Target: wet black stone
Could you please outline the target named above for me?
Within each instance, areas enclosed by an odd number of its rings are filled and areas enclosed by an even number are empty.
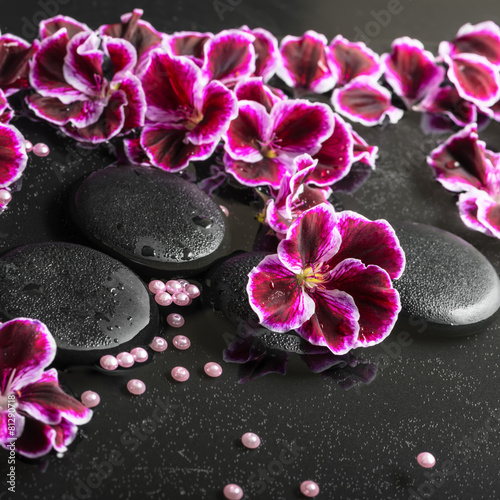
[[[74,220],[85,235],[105,251],[143,271],[154,270],[156,274],[194,273],[207,268],[227,252],[229,238],[225,224],[225,216],[215,202],[195,185],[179,177],[156,168],[127,165],[112,165],[106,168],[90,174],[75,188],[71,209]]]
[[[130,270],[118,261],[100,252],[83,246],[66,243],[42,243],[20,247],[0,257],[0,314],[4,320],[20,317],[36,318],[45,323],[55,338],[58,347],[57,360],[62,363],[96,363],[103,354],[114,354],[149,342],[158,330],[158,311],[142,281]]]
[[[440,327],[443,333],[465,335],[478,332],[476,326],[480,325],[494,314],[500,306],[500,281],[493,267],[485,257],[474,247],[455,235],[434,227],[410,222],[392,222],[405,253],[407,262],[403,276],[394,282],[394,286],[400,293],[403,311],[409,315],[424,318],[432,328]]]

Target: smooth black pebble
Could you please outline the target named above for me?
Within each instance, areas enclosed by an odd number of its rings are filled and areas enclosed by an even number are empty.
[[[85,235],[104,250],[143,272],[154,271],[154,275],[192,274],[208,268],[213,262],[227,253],[229,236],[226,231],[225,216],[217,204],[195,185],[174,174],[168,173],[157,168],[129,165],[112,165],[89,175],[75,188],[71,209],[74,221]]]
[[[137,275],[118,261],[91,248],[67,243],[42,243],[19,247],[0,257],[0,312],[4,320],[20,317],[36,318],[45,323],[55,338],[58,348],[56,361],[65,364],[97,363],[102,355],[119,353],[150,342],[159,328],[158,310],[144,284]]]
[[[409,222],[391,222],[406,254],[406,269],[401,278],[394,281],[394,286],[400,293],[403,311],[409,315],[425,319],[429,324],[428,333],[440,333],[452,336],[459,336],[477,333],[481,326],[500,308],[500,281],[495,270],[488,260],[474,247],[459,237],[443,230],[431,226]]]

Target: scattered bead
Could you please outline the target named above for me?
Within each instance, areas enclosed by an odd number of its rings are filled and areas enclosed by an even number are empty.
[[[191,284],[186,287],[185,292],[192,300],[200,295],[200,291],[198,287],[195,285]]]
[[[229,484],[224,487],[223,491],[224,497],[228,500],[240,500],[243,496],[243,491],[241,487],[235,484]]]
[[[154,280],[149,283],[148,287],[151,292],[155,294],[157,294],[165,291],[166,289],[166,284],[160,280]]]
[[[161,306],[169,306],[172,302],[172,297],[169,293],[165,292],[161,292],[155,295],[155,301]]]
[[[33,148],[33,144],[30,141],[26,140],[25,141],[25,148],[27,153],[28,153],[32,152]]]
[[[167,316],[167,323],[171,326],[177,328],[181,327],[184,325],[185,321],[182,315],[181,315],[177,313],[172,313]]]
[[[182,335],[178,335],[173,338],[172,342],[175,347],[180,350],[184,350],[188,349],[191,345],[190,339],[187,337]]]
[[[300,490],[303,495],[307,497],[316,497],[319,493],[319,486],[313,481],[308,480],[303,482],[302,482],[300,486]]]
[[[100,397],[96,392],[89,390],[82,393],[81,398],[82,404],[88,408],[92,408],[96,406],[100,403]]]
[[[114,356],[110,355],[104,355],[100,360],[100,364],[103,369],[111,371],[116,369],[118,366],[118,361]]]
[[[33,153],[37,156],[41,157],[45,157],[49,155],[50,151],[49,147],[46,144],[42,143],[38,143],[33,146]]]
[[[145,383],[138,379],[132,379],[127,382],[127,388],[129,392],[135,395],[140,395],[144,393],[146,389]]]
[[[186,280],[184,279],[178,279],[177,281],[181,284],[184,289],[191,284]]]
[[[221,210],[225,215],[227,218],[229,215],[229,210],[225,207],[226,206],[220,205],[219,206]]]
[[[261,443],[259,436],[254,433],[250,432],[248,432],[242,435],[241,439],[242,443],[246,448],[253,449],[257,448]]]
[[[436,464],[436,460],[434,456],[431,453],[427,452],[421,452],[417,457],[417,461],[419,465],[425,468],[431,468]]]
[[[222,368],[218,363],[214,362],[210,362],[204,365],[204,372],[209,376],[214,378],[219,377],[222,373]]]
[[[148,353],[144,348],[140,347],[136,347],[130,351],[130,353],[133,357],[135,361],[140,363],[145,362],[148,358]]]
[[[181,283],[179,281],[175,280],[168,280],[166,284],[166,289],[169,293],[174,294],[174,293],[183,291],[183,287]]]
[[[190,376],[189,372],[186,368],[179,366],[176,367],[174,367],[171,371],[171,375],[173,379],[179,382],[184,382],[188,380]]]
[[[157,352],[162,352],[166,350],[168,346],[167,342],[164,338],[160,337],[155,337],[150,345],[151,349]]]
[[[177,292],[173,294],[172,299],[174,303],[175,304],[179,306],[187,306],[189,303],[190,299],[188,295],[186,293],[182,292]]]
[[[0,189],[0,207],[5,206],[12,200],[12,196],[10,192],[6,189]]]
[[[131,354],[127,352],[120,352],[116,357],[117,360],[120,367],[127,368],[133,366],[135,360],[132,354]]]

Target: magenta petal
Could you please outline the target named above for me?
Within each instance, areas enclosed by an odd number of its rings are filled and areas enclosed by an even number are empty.
[[[373,264],[387,271],[391,279],[397,279],[402,275],[405,265],[405,256],[394,230],[386,220],[371,221],[356,213],[349,211],[344,211],[337,214],[337,225],[342,241],[339,251],[329,262],[331,268],[348,258],[358,259],[365,265]]]
[[[439,86],[444,76],[444,69],[436,64],[434,56],[429,52],[424,50],[424,46],[420,41],[406,37],[395,39],[392,45],[392,53],[382,55],[385,72],[385,78],[394,90],[396,94],[403,99],[409,109],[414,103],[419,101],[432,90]]]
[[[204,46],[214,35],[208,32],[205,33],[189,31],[183,31],[181,32],[176,32],[171,35],[167,36],[166,41],[167,46],[172,54],[176,56],[185,56],[190,58],[201,67],[204,61]]]
[[[335,85],[336,81],[336,77],[330,70],[327,59],[327,41],[325,36],[311,30],[304,33],[303,37],[287,36],[281,41],[280,48],[282,59],[282,63],[278,69],[277,73],[280,78],[289,86],[296,89],[300,92],[308,92],[323,93],[332,89]]]
[[[496,103],[500,97],[500,75],[494,66],[484,57],[474,54],[459,54],[452,57],[446,57],[445,60],[449,67],[447,74],[449,78],[456,87],[458,92],[462,98],[470,101],[479,106],[487,107]]]
[[[317,266],[330,259],[337,253],[341,244],[341,237],[337,228],[337,216],[332,206],[325,203],[312,208],[302,214],[289,228],[285,239],[280,242],[277,252],[281,262],[291,271],[297,274],[301,273],[307,266]]]
[[[130,73],[126,73],[117,83],[113,82],[112,85],[117,85],[119,90],[125,94],[127,103],[124,108],[125,118],[123,126],[124,132],[134,128],[143,126],[145,119],[147,105],[145,95],[140,80],[134,75]]]
[[[353,162],[361,162],[368,165],[373,169],[377,168],[375,164],[378,156],[378,147],[369,145],[361,136],[354,131],[350,125],[349,126],[354,143],[353,150]]]
[[[135,138],[131,139],[124,139],[124,150],[127,157],[130,162],[136,165],[151,166],[151,162],[145,152],[141,146],[140,142],[140,138]]]
[[[82,32],[82,31],[91,32],[91,29],[85,24],[79,22],[68,16],[58,15],[48,19],[41,20],[39,27],[39,33],[42,40],[51,36],[57,32],[62,28],[65,28],[68,35],[69,39],[73,38],[76,34]]]
[[[22,435],[24,429],[25,421],[25,417],[21,415],[16,411],[14,414],[14,422],[12,422],[12,413],[6,410],[7,411],[0,411],[0,446],[5,447],[9,443],[13,441],[17,438]]]
[[[29,75],[29,61],[37,51],[39,47],[39,43],[36,39],[31,45],[21,38],[11,34],[5,34],[0,36],[0,87],[5,93],[8,96],[16,92],[21,89],[29,87],[28,77]]]
[[[129,42],[123,39],[116,38],[112,38],[108,36],[102,36],[102,49],[107,56],[109,57],[112,64],[113,72],[115,75],[122,72],[133,71],[137,63],[137,54],[133,45]]]
[[[172,172],[176,172],[185,168],[190,161],[207,159],[214,152],[217,143],[200,145],[195,145],[185,141],[186,136],[189,131],[183,127],[178,127],[166,124],[157,123],[144,126],[141,135],[141,145],[151,162],[155,165],[165,170]]]
[[[56,436],[56,432],[52,427],[48,425],[28,417],[25,421],[25,425],[23,433],[16,441],[16,450],[22,455],[28,458],[38,458],[48,453],[52,450],[54,441]]]
[[[389,91],[380,85],[370,77],[361,76],[340,89],[334,90],[332,97],[332,103],[336,111],[350,119],[366,126],[373,126],[382,123],[387,115],[391,123],[396,123],[403,117],[404,111],[391,105],[391,95]]]
[[[248,78],[248,79],[240,81],[236,86],[234,90],[236,97],[238,101],[247,100],[256,102],[264,106],[269,114],[275,103],[279,102],[282,99],[275,94],[269,87],[264,84],[261,78]]]
[[[26,166],[28,158],[25,147],[24,138],[16,128],[10,125],[0,124],[0,188],[6,187],[20,178]]]
[[[39,117],[51,123],[58,125],[64,125],[74,118],[81,116],[84,112],[84,108],[89,101],[76,101],[66,105],[57,98],[51,97],[45,97],[39,94],[35,93],[26,97],[26,102],[31,110]],[[99,115],[97,115],[96,120],[98,119]]]
[[[473,230],[481,232],[489,236],[494,236],[494,234],[491,230],[478,220],[478,198],[490,198],[486,192],[479,190],[472,189],[459,195],[458,205],[460,217],[463,223],[468,227]]]
[[[262,262],[249,273],[249,278],[247,289],[250,305],[257,315],[261,324],[276,332],[285,332],[297,328],[310,318],[314,311],[314,302],[302,289],[298,284],[295,274],[284,267],[276,255],[265,256]]]
[[[312,294],[315,305],[315,312],[310,319],[297,329],[298,333],[309,342],[314,345],[327,346],[334,354],[344,354],[351,350],[355,345],[358,336],[359,326],[358,321],[360,316],[354,300],[349,294],[339,290],[323,290],[318,288]]]
[[[280,56],[277,39],[268,31],[262,28],[257,28],[251,31],[247,26],[243,26],[241,29],[252,34],[255,38],[253,43],[256,58],[254,75],[261,77],[266,82],[274,75],[280,61]]]
[[[205,44],[205,61],[203,67],[203,72],[211,79],[220,81],[226,84],[239,80],[252,75],[255,70],[255,50],[253,44],[255,37],[252,35],[241,30],[222,30]]]
[[[389,335],[397,319],[401,308],[399,294],[392,286],[390,277],[384,270],[374,264],[366,266],[360,261],[356,259],[346,259],[338,264],[332,272],[331,279],[327,287],[344,291],[353,298],[359,313],[359,332],[355,347],[366,347],[374,345],[380,342]]]
[[[26,385],[39,379],[45,368],[53,361],[56,351],[56,342],[44,324],[38,321],[24,318],[18,318],[0,325],[0,368],[0,393],[4,394],[10,377],[16,371],[9,387],[14,391],[21,389]]]
[[[338,78],[337,85],[341,87],[360,76],[371,76],[374,80],[378,80],[383,71],[379,56],[365,45],[363,42],[350,42],[341,35],[337,35],[331,42],[328,57],[330,64],[334,66]]]
[[[488,230],[488,234],[490,233],[497,238],[500,238],[500,203],[497,198],[496,200],[489,196],[482,196],[477,199],[476,203],[478,208],[477,211],[477,220]]]

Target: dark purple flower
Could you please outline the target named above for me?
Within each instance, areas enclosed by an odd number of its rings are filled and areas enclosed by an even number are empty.
[[[329,47],[328,56],[328,61],[333,68],[332,72],[337,76],[337,86],[341,87],[360,76],[369,76],[376,80],[380,77],[383,72],[383,68],[378,55],[370,49],[362,42],[350,42],[342,36],[338,35],[332,41]]]
[[[18,318],[0,325],[0,423],[0,445],[5,448],[9,443],[15,440],[16,450],[21,454],[30,458],[36,458],[48,453],[52,448],[63,453],[76,436],[77,426],[89,422],[92,416],[92,412],[75,399],[63,392],[58,383],[57,370],[53,369],[44,371],[47,366],[51,364],[55,356],[56,346],[54,339],[44,324],[36,320]],[[12,411],[15,416],[15,426],[8,426],[9,415]]]
[[[352,212],[342,212],[337,215],[329,204],[321,204],[303,213],[289,228],[286,238],[279,243],[277,255],[269,255],[250,272],[247,290],[251,307],[258,316],[261,324],[276,332],[285,332],[294,329],[310,343],[328,347],[334,354],[343,354],[355,347],[366,347],[380,342],[389,334],[396,321],[400,308],[399,294],[392,286],[391,279],[397,278],[402,274],[405,263],[404,253],[392,228],[386,221],[370,221]]]
[[[438,87],[444,77],[444,68],[436,64],[434,56],[429,52],[425,50],[423,45],[420,41],[406,37],[402,37],[393,41],[391,53],[382,55],[385,77],[387,81],[391,86],[396,94],[402,98],[408,108],[410,108],[417,102],[423,99],[429,92]]]
[[[227,129],[232,119],[236,116],[237,111],[235,95],[218,81],[209,82],[203,77],[202,70],[192,61],[185,57],[174,57],[165,53],[153,52],[150,64],[143,77],[142,81],[147,103],[147,122],[141,133],[140,143],[152,164],[169,171],[179,171],[186,167],[190,161],[206,159],[213,153],[222,135]]]
[[[391,95],[389,91],[377,83],[372,77],[360,76],[343,87],[339,89],[335,89],[332,96],[332,103],[335,110],[353,121],[358,122],[366,126],[373,126],[382,123],[387,116],[391,123],[397,123],[402,117],[404,113],[401,109],[394,107],[391,103]]]
[[[263,105],[268,113],[269,113],[276,103],[286,98],[286,96],[280,94],[274,89],[263,83],[262,78],[253,77],[239,82],[236,86],[234,90],[236,97],[239,101],[247,100],[256,102]]]
[[[224,161],[227,170],[241,183],[250,186],[269,185],[278,190],[282,178],[292,167],[293,159],[298,155],[305,153],[312,155],[318,152],[321,146],[321,142],[331,135],[334,125],[334,117],[332,111],[326,104],[312,103],[306,100],[290,100],[276,102],[269,114],[263,105],[253,101],[242,101],[238,102],[239,114],[231,123],[225,137],[225,153]]]
[[[287,36],[281,41],[280,48],[282,59],[281,64],[277,71],[278,76],[290,87],[294,88],[298,96],[308,93],[323,93],[329,91],[335,86],[337,79],[329,67],[327,54],[328,50],[326,36],[311,30],[304,33],[303,37]]]
[[[205,52],[204,48],[206,43],[214,37],[213,33],[207,32],[182,31],[180,32],[176,32],[171,35],[166,35],[165,42],[164,42],[168,52],[174,56],[185,56],[192,60],[201,68],[203,66],[205,57]]]
[[[252,30],[247,26],[242,26],[241,30],[242,30],[251,34],[255,37],[253,44],[255,52],[255,67],[254,76],[261,77],[265,83],[274,75],[280,62],[280,54],[276,37],[266,30],[262,28],[257,28]]]
[[[16,128],[10,125],[4,124],[0,124],[0,188],[6,188],[20,178],[26,166],[28,157],[26,151],[24,138]]]

